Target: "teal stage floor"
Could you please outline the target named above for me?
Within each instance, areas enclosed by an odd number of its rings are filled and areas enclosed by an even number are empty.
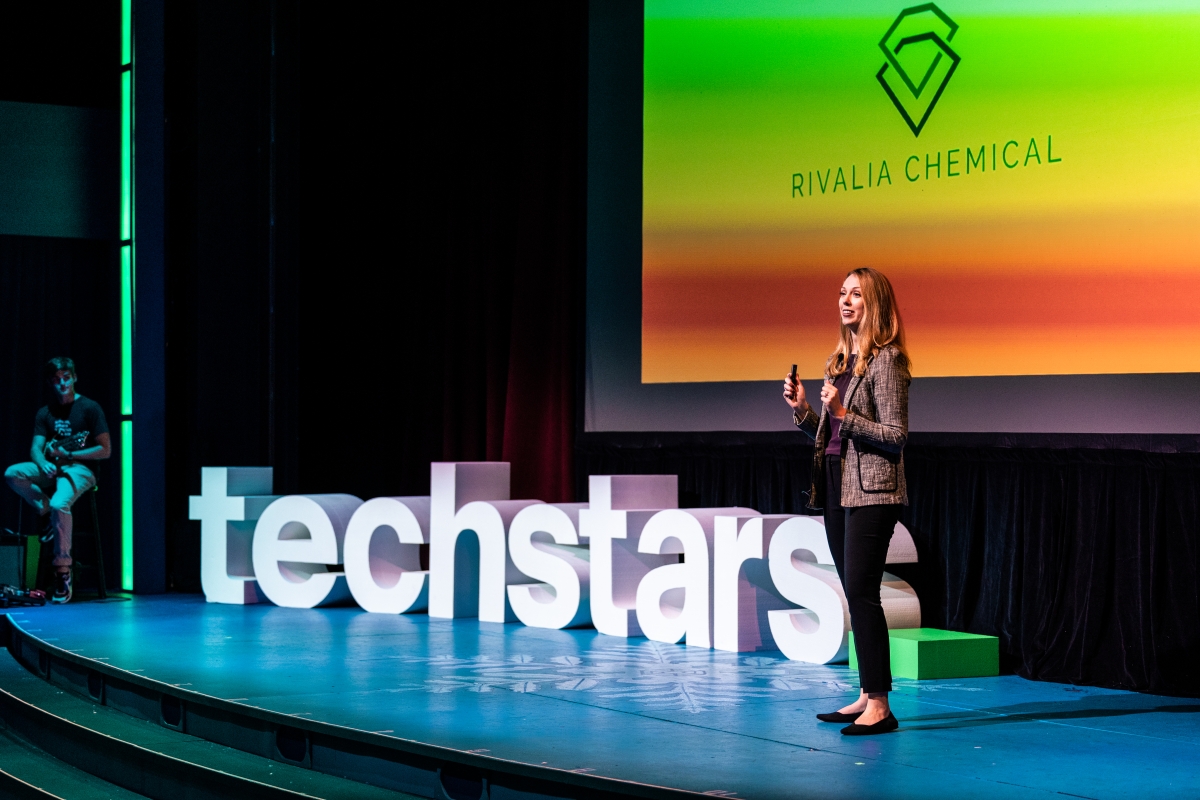
[[[1200,701],[1029,681],[1016,677],[896,682],[892,703],[902,728],[891,735],[850,739],[839,736],[839,726],[817,723],[814,713],[836,709],[854,694],[855,674],[845,667],[808,666],[771,655],[740,655],[603,636],[591,631],[545,631],[522,626],[370,614],[353,607],[305,611],[260,606],[207,605],[200,596],[183,595],[10,611],[20,627],[62,648],[195,691],[297,716],[507,758],[726,796],[746,798],[1036,798],[1063,795],[1097,798],[1200,797]]]

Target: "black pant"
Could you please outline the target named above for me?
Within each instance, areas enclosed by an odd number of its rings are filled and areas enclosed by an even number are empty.
[[[824,517],[829,545],[848,602],[862,690],[869,693],[891,692],[890,650],[887,625],[880,598],[880,589],[889,543],[900,514],[901,506],[894,504],[845,508],[841,507],[841,458],[827,454],[825,462],[826,490]]]

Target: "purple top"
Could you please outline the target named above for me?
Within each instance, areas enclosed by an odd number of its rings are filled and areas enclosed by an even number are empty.
[[[825,451],[825,455],[843,456],[843,445],[840,435],[841,420],[830,415],[829,419],[830,427],[830,438]],[[850,355],[847,368],[841,375],[834,379],[833,383],[839,394],[839,398],[844,406],[846,402],[846,391],[852,378],[858,355]]]

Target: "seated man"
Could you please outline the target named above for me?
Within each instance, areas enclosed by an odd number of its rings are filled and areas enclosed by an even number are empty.
[[[37,411],[31,448],[32,461],[13,465],[6,470],[5,477],[10,487],[33,506],[45,519],[43,541],[54,539],[55,586],[51,600],[56,603],[67,603],[72,597],[71,565],[72,523],[71,508],[78,499],[95,485],[96,479],[91,470],[81,462],[108,459],[111,453],[111,442],[104,413],[97,403],[75,392],[76,375],[74,362],[70,358],[56,357],[47,362],[44,372],[57,401]]]

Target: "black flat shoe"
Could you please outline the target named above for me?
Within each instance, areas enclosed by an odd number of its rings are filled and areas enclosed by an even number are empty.
[[[842,729],[841,734],[849,736],[857,736],[889,733],[898,729],[898,722],[893,714],[889,713],[887,717],[874,724],[868,725],[864,725],[852,724]]]
[[[861,712],[848,714],[839,712],[817,714],[816,716],[819,721],[833,723],[853,723],[861,714]]]

